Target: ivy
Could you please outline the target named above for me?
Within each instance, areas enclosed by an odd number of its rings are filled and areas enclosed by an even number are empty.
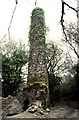
[[[36,40],[43,41],[45,44],[44,40],[45,41],[46,30],[45,19],[44,12],[42,8],[35,8],[32,12],[31,19],[31,23],[29,33],[29,40],[31,45],[33,41]]]
[[[29,64],[30,67],[30,64],[39,64],[40,60],[39,62],[37,58],[35,59],[37,59],[37,63],[31,63],[33,59],[32,56],[33,58],[33,51],[34,53],[36,49],[36,53],[39,55],[36,57],[41,56],[42,61],[44,61],[41,63],[45,65],[46,64],[45,59],[46,55],[45,57],[45,44],[46,36],[45,38],[46,34],[46,28],[47,30],[45,23],[45,19],[44,12],[42,8],[36,8],[34,9],[33,10],[31,16],[31,23],[29,33],[30,50],[29,61],[30,59]],[[39,81],[39,82],[42,81],[46,83],[47,82],[47,78],[48,78],[46,74],[46,77],[40,75],[39,76],[36,72],[33,77],[29,71],[28,79],[28,83],[32,82],[30,83],[32,83],[36,81],[36,82]],[[40,68],[40,72],[41,70],[43,74],[42,68]]]

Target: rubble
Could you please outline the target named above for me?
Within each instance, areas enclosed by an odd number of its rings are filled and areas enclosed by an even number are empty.
[[[39,114],[44,115],[44,112],[42,111],[39,112],[41,113]]]
[[[46,108],[46,112],[50,112],[50,109],[48,108]]]
[[[47,107],[45,111],[42,106],[42,102],[40,100],[36,100],[38,101],[32,103],[31,105],[30,103],[28,110],[26,110],[30,113],[33,113],[36,117],[37,113],[39,115],[44,115],[50,112],[50,109],[48,108]]]
[[[24,88],[23,89],[22,93],[19,95],[13,97],[9,95],[7,98],[2,98],[2,106],[3,116],[9,116],[18,114],[23,112],[24,111],[28,110],[29,113],[33,113],[38,112],[36,113],[42,114],[46,111],[43,110],[46,108],[46,104],[47,90],[47,86],[43,84],[40,82],[41,83],[37,82],[33,84],[29,86],[29,85]]]

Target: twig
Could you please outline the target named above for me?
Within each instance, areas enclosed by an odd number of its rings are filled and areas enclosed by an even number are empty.
[[[77,10],[66,3],[64,1],[64,4],[68,6],[68,7],[76,12],[77,12]]]
[[[10,30],[12,22],[14,15],[18,2],[17,0],[15,1],[16,3],[15,8],[14,8],[12,16],[10,22],[8,29],[8,37],[10,41]]]
[[[62,24],[62,28],[66,41],[68,42],[72,49],[74,51],[78,58],[79,60],[79,56],[75,48],[69,41],[66,34],[65,29],[65,27],[62,22],[61,26]]]
[[[35,7],[37,3],[37,0],[35,0]]]
[[[67,42],[68,42],[72,49],[74,51],[78,58],[79,60],[79,56],[75,48],[71,43],[71,41],[70,43],[67,37],[67,35],[65,31],[65,27],[63,23],[64,23],[63,17],[64,13],[64,5],[68,6],[70,9],[74,10],[77,14],[78,16],[78,10],[77,10],[66,3],[62,1],[62,11],[61,22],[60,20],[62,27],[63,33]],[[76,40],[76,42],[77,42],[77,41]]]
[[[5,34],[0,41],[2,41],[6,36],[6,34]]]
[[[60,22],[64,23],[62,22],[64,22],[63,17],[65,13],[64,10],[64,5],[68,6],[69,8],[73,10],[77,13],[77,18],[78,16],[78,10],[76,10],[76,9],[72,7],[68,4],[63,1],[62,2],[62,13]]]

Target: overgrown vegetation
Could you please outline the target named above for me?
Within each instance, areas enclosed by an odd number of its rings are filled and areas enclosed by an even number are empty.
[[[41,8],[36,7],[36,8],[33,9],[31,17],[31,23],[29,33],[30,50],[29,61],[29,65],[28,69],[29,69],[28,71],[31,69],[32,72],[29,72],[28,75],[28,83],[31,82],[39,81],[39,82],[41,81],[47,83],[47,79],[43,73],[44,72],[40,72],[42,73],[40,74],[39,75],[37,71],[44,71],[46,67],[45,64],[45,45],[46,35],[46,31],[45,18],[43,9]],[[32,67],[33,65],[31,64],[34,64],[34,68]],[[37,67],[38,65],[38,69]]]
[[[39,8],[35,8],[32,12],[31,18],[31,22],[29,34],[29,38],[30,46],[32,46],[36,44],[33,44],[34,41],[37,41],[37,45],[40,44],[40,47],[37,49],[41,49],[39,50],[44,51],[45,54],[44,55],[41,51],[40,55],[43,55],[44,61],[46,63],[47,71],[48,75],[44,76],[39,76],[36,77],[36,76],[32,78],[30,75],[30,81],[36,82],[28,85],[32,86],[39,83],[40,86],[44,85],[45,86],[41,81],[40,83],[40,77],[42,78],[42,80],[47,78],[49,83],[50,105],[54,105],[54,101],[55,102],[61,99],[66,100],[79,100],[79,94],[78,96],[79,90],[79,60],[78,62],[74,64],[72,60],[72,58],[69,52],[66,54],[63,54],[63,50],[59,48],[56,44],[52,43],[46,45],[45,42],[46,38],[46,29],[44,13],[43,9]],[[6,97],[9,95],[16,95],[20,83],[24,82],[23,80],[22,73],[23,75],[22,68],[28,61],[29,63],[28,58],[26,52],[24,49],[18,49],[14,46],[12,49],[12,45],[9,45],[8,49],[6,51],[5,49],[7,46],[4,47],[2,51],[2,75],[3,81],[2,86],[2,94],[5,98]],[[71,23],[67,30],[66,31],[67,39],[64,39],[64,42],[68,43],[70,46],[71,50],[76,50],[76,54],[78,59],[78,52],[76,48],[75,49],[75,45],[79,45],[77,34],[77,29],[75,29],[75,28]],[[32,51],[33,47],[30,47],[30,54]],[[31,53],[29,58],[30,59],[32,58]],[[33,46],[35,47],[37,46]]]
[[[29,63],[28,72],[29,70],[28,75],[28,84],[31,83],[38,82],[42,82],[46,84],[48,89],[47,89],[46,93],[47,91],[47,95],[45,99],[46,99],[46,104],[48,104],[49,99],[48,95],[49,96],[48,78],[46,66],[46,58],[45,54],[46,55],[45,51],[46,43],[45,44],[46,36],[46,31],[45,18],[43,9],[41,8],[36,7],[36,8],[33,9],[31,17],[31,22],[29,34],[30,50]]]
[[[2,87],[2,96],[7,97],[9,95],[16,95],[19,89],[19,85],[24,82],[24,74],[23,67],[28,61],[28,57],[27,52],[24,48],[24,45],[20,44],[20,47],[17,47],[17,43],[16,45],[14,44],[12,43],[14,42],[11,42],[7,44],[6,43],[1,44],[3,45],[4,44],[4,47],[2,45],[0,49],[2,51],[1,55],[2,53],[1,57],[2,55],[2,80],[3,78]],[[5,46],[6,49],[4,49]]]
[[[44,12],[42,8],[35,8],[32,12],[31,18],[31,22],[29,34],[29,38],[30,44],[32,44],[34,40],[38,40],[39,45],[41,43],[45,43],[46,27],[45,22]]]
[[[72,66],[70,70],[70,73],[67,75],[66,80],[68,80],[68,82],[62,84],[61,87],[61,92],[62,90],[61,95],[64,99],[71,100],[79,100],[78,91],[79,93],[79,53],[78,48],[79,50],[78,46],[79,48],[79,35],[78,37],[79,32],[76,25],[75,24],[70,22],[69,24],[66,24],[65,30],[65,34],[64,35],[66,36],[63,37],[63,41],[70,46],[70,51],[73,51],[75,53],[71,59],[73,59],[74,55],[76,56],[74,62],[75,64],[72,63]]]
[[[12,57],[5,56],[7,55],[2,55],[2,79],[4,80],[2,84],[2,91],[3,91],[2,95],[5,96],[12,95],[16,95],[19,85],[19,84],[23,82],[22,73],[22,68],[27,62],[27,58],[25,54],[25,51],[16,51],[18,50],[14,51],[12,55],[10,56]]]

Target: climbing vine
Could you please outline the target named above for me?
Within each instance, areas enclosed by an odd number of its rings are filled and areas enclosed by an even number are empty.
[[[46,31],[45,19],[44,12],[42,8],[35,8],[32,12],[31,18],[31,22],[29,34],[29,40],[31,45],[34,40],[38,40],[39,43],[39,40],[42,44],[42,42],[45,43],[45,39]]]

